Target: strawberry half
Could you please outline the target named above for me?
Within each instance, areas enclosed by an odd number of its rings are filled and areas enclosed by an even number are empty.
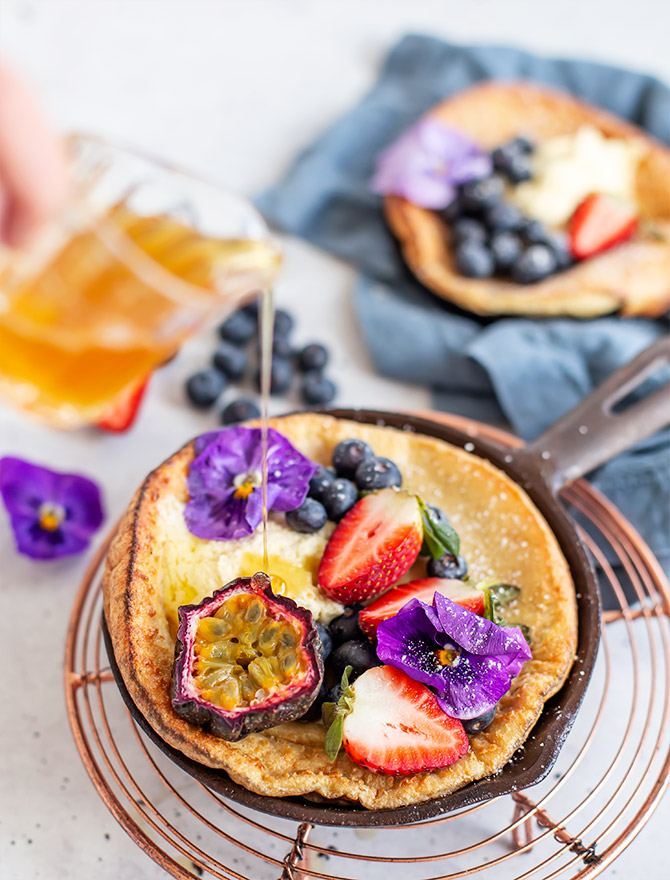
[[[147,387],[150,375],[138,381],[133,383],[121,392],[112,402],[100,420],[96,423],[96,427],[108,432],[119,433],[127,431],[134,422]]]
[[[609,195],[595,193],[586,197],[576,209],[569,223],[569,238],[571,254],[578,259],[586,259],[630,238],[637,227],[638,217],[633,207]]]
[[[425,578],[412,581],[392,588],[361,611],[359,615],[359,626],[370,639],[375,639],[377,628],[381,622],[394,616],[412,599],[416,598],[430,605],[436,592],[445,596],[474,613],[483,616],[485,608],[484,591],[475,589],[459,579]]]
[[[319,568],[318,583],[327,596],[345,605],[374,598],[405,574],[418,556],[423,538],[422,518],[417,498],[405,492],[386,488],[377,493],[365,496],[346,514],[333,533],[325,549]]]
[[[347,753],[354,762],[374,772],[389,775],[407,775],[448,766],[456,761],[469,750],[468,738],[460,720],[450,717],[440,707],[435,696],[423,685],[413,680],[402,671],[388,665],[369,669],[358,678],[352,686],[354,698],[352,711],[344,717],[342,728],[342,742]]]

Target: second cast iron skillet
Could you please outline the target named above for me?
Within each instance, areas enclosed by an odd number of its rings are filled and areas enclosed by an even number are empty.
[[[214,791],[231,800],[269,814],[312,824],[387,827],[420,821],[531,786],[548,774],[573,724],[593,670],[600,637],[600,597],[595,573],[574,525],[557,496],[561,488],[670,423],[670,393],[664,386],[626,408],[626,399],[657,371],[670,365],[670,338],[658,341],[617,372],[533,443],[524,447],[503,449],[480,438],[432,420],[411,415],[358,409],[328,411],[331,415],[364,423],[387,425],[441,439],[491,461],[526,491],[550,525],[567,560],[575,584],[578,612],[578,643],[574,665],[562,689],[546,703],[532,735],[498,775],[476,781],[450,795],[419,804],[387,810],[370,810],[340,802],[314,801],[303,798],[275,798],[258,795],[232,782],[224,772],[200,765],[164,743],[138,710],[126,689],[115,661],[107,629],[102,625],[113,674],[131,714],[151,740],[181,768]]]

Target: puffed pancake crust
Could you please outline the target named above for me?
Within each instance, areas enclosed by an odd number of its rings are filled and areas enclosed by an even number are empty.
[[[334,446],[345,437],[361,437],[380,455],[390,457],[403,470],[404,485],[428,502],[442,507],[459,533],[474,582],[495,576],[521,587],[520,597],[506,608],[508,622],[522,622],[531,627],[533,659],[526,663],[501,701],[494,721],[486,731],[471,738],[470,752],[449,767],[408,777],[379,776],[354,764],[343,751],[332,764],[323,751],[325,730],[320,722],[284,724],[230,744],[181,719],[171,708],[170,686],[174,649],[174,628],[170,621],[171,545],[180,539],[174,532],[186,528],[165,514],[187,501],[186,476],[194,450],[189,443],[149,475],[133,497],[109,551],[104,574],[104,611],[117,662],[131,697],[150,724],[167,743],[202,764],[225,771],[234,780],[253,792],[269,796],[319,795],[328,799],[345,798],[371,809],[392,808],[417,803],[448,794],[469,783],[498,772],[522,744],[541,713],[544,702],[561,687],[573,662],[577,639],[577,616],[574,586],[566,562],[549,527],[525,492],[492,464],[440,440],[386,427],[369,426],[314,413],[271,419],[271,425],[286,436],[296,448],[316,462],[329,464]],[[198,586],[195,602],[224,585],[212,560],[226,554],[226,544],[189,537],[187,567]]]
[[[393,195],[384,199],[385,216],[400,244],[406,262],[422,284],[441,297],[466,310],[484,315],[514,314],[538,316],[565,315],[587,318],[619,311],[623,315],[660,316],[670,305],[670,150],[631,124],[563,93],[525,83],[486,83],[462,92],[438,105],[427,114],[468,134],[484,148],[492,149],[522,132],[537,143],[559,136],[573,133],[586,123],[595,126],[607,137],[625,138],[639,145],[641,153],[636,182],[638,205],[641,217],[641,230],[628,242],[579,263],[569,269],[535,284],[521,285],[506,280],[468,278],[458,273],[452,253],[449,231],[438,214]]]

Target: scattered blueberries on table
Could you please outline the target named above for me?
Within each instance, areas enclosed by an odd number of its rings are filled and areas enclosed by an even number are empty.
[[[293,329],[294,325],[294,319],[288,312],[282,309],[276,309],[274,317],[274,332],[275,336],[280,336],[284,337],[289,335]]]
[[[222,339],[237,345],[243,345],[250,341],[257,331],[257,322],[251,314],[243,308],[235,312],[220,325],[218,329],[219,334]]]
[[[193,405],[199,408],[207,408],[213,405],[225,388],[226,382],[226,377],[217,369],[211,368],[200,371],[192,375],[188,380],[186,384],[186,392],[189,399]]]
[[[462,579],[467,574],[468,570],[467,562],[462,555],[456,557],[450,553],[446,553],[438,559],[430,558],[427,564],[427,575],[431,577],[455,579]]]
[[[318,370],[314,370],[305,374],[301,386],[301,396],[304,403],[309,406],[321,406],[326,405],[333,401],[336,395],[337,391],[335,384]]]
[[[254,401],[247,398],[240,398],[228,404],[223,410],[221,416],[221,421],[223,425],[230,425],[260,417],[260,409]]]
[[[212,358],[214,366],[224,374],[229,379],[234,381],[241,378],[246,372],[248,365],[248,357],[245,350],[228,342],[222,341],[216,350]]]
[[[191,403],[198,408],[208,408],[217,401],[229,383],[248,381],[256,391],[260,391],[260,345],[258,337],[259,313],[259,299],[241,307],[219,325],[218,331],[221,341],[212,356],[213,368],[201,370],[189,377],[186,382],[186,394]],[[296,390],[302,403],[308,407],[326,406],[334,400],[337,394],[336,384],[322,372],[330,360],[328,349],[315,341],[296,350],[291,338],[295,323],[291,314],[282,308],[275,311],[271,371],[271,395],[284,395],[290,391],[296,381],[296,371],[301,374]],[[224,425],[259,417],[259,407],[246,397],[242,397],[227,404],[220,415]]]
[[[272,359],[270,373],[270,394],[275,395],[283,395],[290,389],[294,376],[294,369],[291,362],[288,358],[276,357]],[[255,377],[255,385],[257,390],[261,391],[261,377],[260,367],[256,370]]]
[[[327,364],[329,355],[327,349],[321,344],[314,343],[305,346],[298,354],[298,366],[301,371],[306,372],[314,370],[322,370]]]
[[[312,533],[318,531],[326,524],[328,517],[324,505],[320,502],[308,496],[300,507],[286,513],[286,523],[292,530],[303,533]]]

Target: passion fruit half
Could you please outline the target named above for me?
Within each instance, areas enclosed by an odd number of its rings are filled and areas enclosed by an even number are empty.
[[[298,606],[291,598],[273,594],[268,576],[259,573],[251,577],[238,578],[198,604],[180,606],[172,685],[172,703],[176,712],[190,722],[207,727],[210,732],[228,741],[238,741],[249,734],[301,717],[309,708],[319,692],[323,677],[323,665],[318,634],[309,611]]]

